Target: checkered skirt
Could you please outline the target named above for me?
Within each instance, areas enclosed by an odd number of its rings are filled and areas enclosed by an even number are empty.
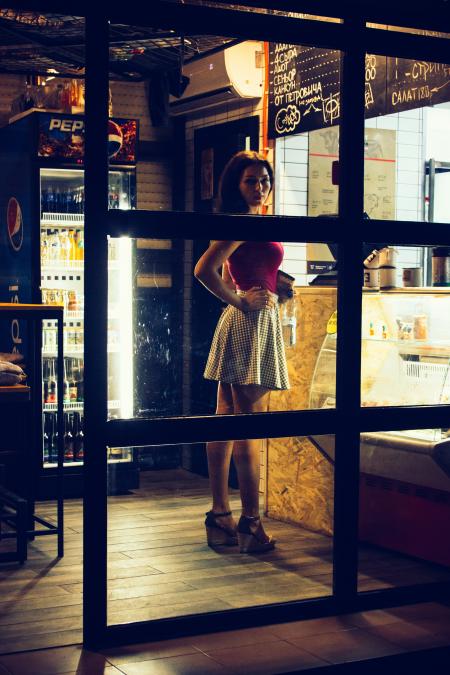
[[[275,391],[289,389],[289,383],[279,310],[277,306],[249,312],[244,312],[229,304],[222,314],[216,328],[204,374],[204,378],[237,385],[256,384]]]

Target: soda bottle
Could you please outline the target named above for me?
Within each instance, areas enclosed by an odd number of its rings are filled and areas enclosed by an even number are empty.
[[[74,459],[81,462],[84,458],[84,433],[83,433],[81,417],[80,413],[74,413],[73,435],[74,443]]]
[[[57,420],[57,415],[53,413],[49,415],[50,419],[50,423],[49,436],[50,440],[49,447],[49,462],[57,462],[58,458],[58,443]]]
[[[47,191],[47,203],[48,211],[49,213],[53,213],[56,211],[55,206],[55,196],[53,191],[51,187],[49,187]]]
[[[65,192],[65,207],[66,213],[73,213],[73,193],[70,188],[67,188]]]
[[[84,261],[84,242],[83,231],[81,230],[77,230],[76,233],[75,237],[76,243],[76,260]]]
[[[43,363],[43,398],[44,404],[49,403],[49,360],[44,358]]]
[[[60,238],[58,235],[56,230],[53,230],[51,237],[50,258],[52,262],[56,264],[60,262],[61,258],[61,245]]]
[[[47,463],[49,461],[51,449],[51,441],[49,425],[50,422],[48,413],[43,413],[43,455],[44,463]]]
[[[49,359],[50,367],[48,383],[48,397],[47,403],[57,403],[57,381],[55,375],[55,359]]]
[[[71,359],[71,362],[69,378],[69,392],[70,402],[73,403],[77,401],[77,379],[78,371],[75,367],[75,359]]]
[[[71,426],[71,421],[69,413],[64,413],[64,457],[65,461],[73,461],[74,457],[74,449],[73,436]]]
[[[63,402],[66,403],[70,403],[70,396],[69,381],[67,373],[67,363],[68,359],[66,357],[64,360],[64,373],[63,388],[64,386],[63,393]]]
[[[76,260],[77,250],[77,248],[75,240],[75,232],[73,229],[69,229],[69,233],[68,238],[69,236],[70,250],[69,258],[71,262],[72,261]]]
[[[77,385],[77,401],[79,402],[83,402],[84,400],[84,390],[83,369],[82,360],[79,360],[78,374]]]
[[[41,266],[44,267],[48,264],[49,252],[49,243],[47,237],[46,230],[41,230]]]
[[[48,211],[48,190],[44,188],[41,192],[41,214],[43,213],[47,213]]]

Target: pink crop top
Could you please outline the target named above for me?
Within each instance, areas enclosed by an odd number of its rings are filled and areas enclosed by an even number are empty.
[[[284,251],[282,244],[279,242],[267,242],[263,241],[257,242],[248,241],[243,243],[233,253],[227,261],[228,268],[232,279],[238,290],[248,290],[255,286],[263,288],[275,293],[277,288],[277,273],[283,259]]]

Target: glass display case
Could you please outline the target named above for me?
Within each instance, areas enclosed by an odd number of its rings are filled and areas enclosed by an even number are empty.
[[[50,168],[40,170],[41,202],[40,241],[41,283],[42,301],[46,304],[64,305],[64,414],[65,444],[64,463],[72,465],[83,463],[84,353],[84,175],[81,169]],[[108,363],[110,375],[108,383],[108,418],[131,417],[133,404],[132,397],[131,290],[132,268],[132,256],[131,239],[109,239]],[[56,322],[48,321],[44,324],[42,345],[43,383],[43,450],[44,468],[56,466]],[[109,173],[109,208],[130,208],[132,198],[134,177],[131,170],[116,170]],[[130,452],[125,458],[122,450],[110,449],[110,460],[130,461]]]
[[[386,292],[364,292],[363,299],[361,381],[361,405],[366,406],[434,405],[450,402],[450,321],[444,319],[450,316],[450,295],[446,289],[397,289]],[[326,335],[317,361],[311,386],[309,404],[311,408],[335,407],[335,382],[336,332]]]
[[[362,433],[360,445],[360,538],[366,541],[445,565],[450,565],[450,546],[442,540],[441,533],[450,527],[450,429],[444,428]],[[363,295],[361,375],[361,406],[437,405],[449,403],[450,397],[450,294],[447,289],[410,288],[378,292],[365,291]],[[315,366],[310,391],[309,404],[311,408],[335,407],[336,332],[327,332]],[[319,452],[334,464],[334,436],[310,437]]]

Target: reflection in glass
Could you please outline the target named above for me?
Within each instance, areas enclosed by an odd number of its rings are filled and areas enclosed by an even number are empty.
[[[372,590],[389,586],[397,586],[438,581],[450,581],[450,548],[446,534],[450,527],[450,443],[447,429],[422,429],[415,430],[367,433],[361,434],[360,459],[360,503],[359,526],[360,547],[359,566],[359,590]]]
[[[261,441],[260,459],[261,475],[258,494],[264,528],[276,539],[276,548],[262,553],[240,553],[239,544],[208,546],[204,515],[210,507],[210,490],[207,475],[205,444],[136,448],[131,451],[140,468],[138,486],[130,490],[118,489],[119,474],[110,458],[108,469],[110,495],[108,499],[108,623],[113,624],[262,605],[331,595],[332,577],[333,465],[316,447],[321,438],[291,437]],[[241,508],[235,470],[230,475],[230,506],[237,522]],[[122,449],[124,457],[131,450],[116,448],[116,457]]]

